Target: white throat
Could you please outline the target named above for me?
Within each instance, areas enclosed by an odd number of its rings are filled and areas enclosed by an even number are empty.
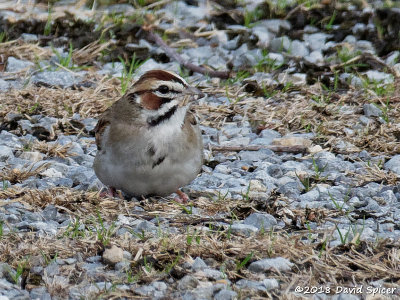
[[[149,145],[155,145],[156,156],[163,155],[169,151],[171,145],[176,145],[181,140],[182,136],[183,129],[182,129],[187,111],[190,106],[185,106],[181,107],[178,107],[173,115],[169,118],[164,120],[155,126],[149,126],[147,132],[149,141]]]

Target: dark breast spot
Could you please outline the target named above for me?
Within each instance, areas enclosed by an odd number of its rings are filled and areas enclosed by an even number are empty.
[[[151,155],[151,157],[155,155],[155,149],[152,147],[150,147],[147,152],[149,155],[150,157]]]
[[[152,168],[154,168],[159,165],[165,160],[166,156],[163,156],[161,157],[156,161],[153,163]]]

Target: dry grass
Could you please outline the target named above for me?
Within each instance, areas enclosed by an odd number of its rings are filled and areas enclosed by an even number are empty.
[[[56,157],[65,158],[69,156],[73,156],[76,154],[74,153],[68,153],[71,148],[71,143],[65,145],[61,145],[57,143],[51,144],[47,143],[44,141],[36,141],[31,145],[30,146],[30,150],[34,151],[38,151],[44,154],[49,157]]]
[[[39,87],[30,87],[20,90],[12,90],[8,93],[4,93],[0,95],[1,106],[0,117],[4,117],[5,113],[12,112],[26,114],[28,115],[39,114],[61,118],[66,118],[71,117],[73,113],[80,113],[82,117],[97,116],[115,101],[119,94],[115,86],[109,83],[110,81],[105,78],[103,83],[101,78],[97,78],[99,85],[95,88],[83,88],[79,90]]]
[[[400,153],[400,98],[399,94],[400,82],[396,80],[394,93],[380,97],[376,96],[372,97],[368,95],[368,88],[365,92],[350,90],[342,94],[333,93],[325,96],[324,100],[319,103],[312,101],[312,96],[319,96],[325,93],[316,86],[293,93],[286,93],[280,92],[268,99],[261,97],[255,98],[239,90],[230,92],[229,96],[234,100],[239,99],[236,103],[221,107],[197,106],[196,109],[205,117],[204,124],[215,126],[220,126],[228,119],[237,114],[247,116],[254,126],[261,129],[268,128],[276,130],[283,134],[298,132],[313,132],[317,135],[313,142],[336,152],[344,154],[366,150],[372,155],[392,155]],[[373,122],[359,130],[354,130],[353,134],[345,133],[344,128],[351,129],[360,123],[359,119],[363,114],[363,104],[374,103],[382,109],[383,115],[389,122],[381,123],[372,117]],[[349,142],[354,145],[353,149],[338,149],[337,144],[341,141]],[[225,96],[225,88],[219,88],[219,93]]]
[[[34,164],[33,164],[22,169],[16,169],[18,168],[11,169],[9,168],[5,168],[1,170],[1,174],[0,176],[1,180],[7,180],[9,181],[13,184],[18,183],[20,183],[30,177],[35,176],[39,174],[45,170],[50,166],[50,163],[43,163],[45,164],[41,164],[38,166]]]
[[[400,272],[399,245],[387,240],[380,240],[373,243],[350,243],[334,248],[323,248],[323,241],[331,236],[331,230],[312,232],[317,235],[317,240],[311,243],[308,231],[284,231],[259,233],[256,237],[247,237],[230,234],[228,228],[211,228],[205,231],[202,222],[197,225],[184,225],[186,221],[192,222],[197,217],[184,214],[176,204],[148,199],[141,204],[145,210],[140,216],[146,219],[157,217],[167,219],[171,225],[178,226],[178,233],[171,234],[161,229],[154,236],[147,234],[140,238],[113,234],[118,228],[111,233],[109,242],[118,246],[131,253],[134,258],[131,263],[131,273],[138,275],[135,280],[142,283],[165,279],[170,276],[179,277],[186,274],[180,263],[191,260],[195,257],[214,260],[217,268],[221,266],[228,279],[234,282],[242,278],[259,280],[259,275],[236,266],[253,252],[252,261],[268,257],[285,257],[295,264],[290,272],[267,271],[266,276],[280,280],[282,293],[296,286],[350,286],[354,283],[363,284],[380,279],[389,281],[388,286],[395,286],[400,283]],[[17,201],[30,210],[35,211],[52,204],[56,206],[59,212],[66,213],[72,218],[89,228],[96,225],[97,213],[102,216],[104,223],[113,224],[119,214],[134,217],[139,217],[130,211],[139,203],[120,200],[99,200],[97,193],[78,192],[65,188],[57,188],[44,191],[32,190],[10,190],[0,192],[0,198],[10,198],[12,202]],[[11,233],[3,236],[0,245],[0,260],[8,263],[16,268],[21,262],[26,261],[26,270],[36,264],[37,259],[65,258],[74,257],[75,253],[80,253],[85,257],[101,254],[105,247],[97,233],[98,226],[96,230],[86,231],[83,236],[72,236],[69,227],[63,230],[55,237],[45,236],[38,238],[34,232]],[[78,271],[80,263],[74,272],[72,266],[61,266],[60,273],[69,279],[69,284],[78,284],[83,279]],[[26,271],[27,283],[33,286],[35,277]],[[119,282],[126,282],[127,278],[113,279]],[[192,235],[198,237],[189,242],[188,237]],[[231,203],[231,210],[240,209]],[[255,203],[249,202],[248,207],[255,207]],[[246,291],[241,291],[242,296],[248,295]],[[8,204],[0,202],[0,208]],[[237,201],[236,206],[244,205]],[[105,272],[105,279],[110,280]],[[148,265],[143,261],[145,257]]]
[[[106,243],[115,244],[132,254],[131,269],[138,283],[149,282],[171,276],[177,279],[186,274],[180,263],[197,257],[214,259],[216,268],[224,267],[223,271],[232,282],[242,278],[258,280],[260,276],[235,267],[252,252],[252,261],[263,258],[283,256],[295,264],[290,272],[268,271],[266,276],[280,280],[281,285],[279,294],[260,294],[259,297],[270,298],[295,299],[291,296],[282,296],[296,285],[307,286],[339,286],[368,283],[382,278],[387,286],[400,285],[400,257],[398,241],[380,240],[369,242],[348,241],[341,246],[330,248],[328,243],[335,229],[308,231],[300,231],[296,225],[304,226],[308,221],[321,223],[344,213],[333,210],[319,209],[293,210],[281,203],[289,200],[273,194],[266,204],[255,201],[234,201],[230,199],[211,200],[212,197],[198,197],[194,206],[207,214],[207,218],[185,214],[180,206],[165,199],[147,199],[139,202],[113,199],[100,199],[98,193],[81,192],[66,188],[55,188],[43,191],[12,188],[0,191],[0,204],[0,212],[11,203],[18,202],[31,211],[39,212],[49,204],[53,204],[60,213],[67,214],[72,221],[84,225],[82,232],[75,235],[72,227],[63,228],[56,236],[39,236],[34,232],[10,232],[0,237],[0,261],[8,263],[15,268],[23,261],[27,261],[25,279],[30,287],[46,284],[54,296],[67,285],[78,285],[84,278],[80,262],[73,266],[63,265],[59,273],[70,281],[57,283],[44,278],[37,278],[28,272],[38,258],[69,258],[81,253],[84,258],[102,253]],[[215,107],[200,104],[195,107],[204,125],[218,128],[237,114],[247,117],[254,126],[254,131],[266,128],[276,129],[281,133],[313,131],[317,134],[313,142],[336,152],[336,141],[346,141],[373,154],[391,155],[400,153],[399,135],[400,107],[397,82],[395,93],[387,98],[375,97],[351,90],[343,94],[330,95],[329,101],[318,104],[311,102],[311,97],[321,91],[316,88],[289,93],[279,93],[271,98],[255,98],[238,87],[229,89],[229,97],[233,100],[231,105]],[[84,117],[97,117],[119,97],[120,84],[117,80],[90,74],[88,80],[95,84],[91,87],[74,90],[29,86],[21,90],[12,90],[0,95],[0,120],[10,111],[28,115],[39,114],[57,117],[68,121],[74,112]],[[153,236],[133,237],[129,235],[116,235],[115,230],[107,233],[101,231],[99,216],[109,225],[114,224],[120,214],[149,221],[157,217],[167,220],[170,225],[178,227],[178,232],[173,234],[162,231]],[[234,217],[241,219],[256,211],[265,211],[286,222],[287,231],[263,232],[254,237],[247,237],[231,234],[228,228],[215,226],[216,221],[231,223]],[[356,125],[362,113],[362,104],[370,102],[390,106],[386,113],[390,122],[382,124],[375,122],[364,130],[347,136],[342,129]],[[0,51],[24,59],[47,58],[50,53],[35,45],[24,45],[19,42],[1,43]],[[356,179],[360,185],[373,181],[394,184],[398,182],[398,178],[392,174],[388,174],[375,166],[367,167],[368,174],[347,174]],[[48,165],[42,165],[38,169],[16,170],[2,170],[2,179],[15,183],[41,173]],[[65,157],[70,147],[40,143],[33,144],[31,148],[50,156]],[[97,44],[75,53],[74,60],[84,62],[89,52],[97,55],[101,46]],[[226,90],[224,86],[216,85],[205,89],[225,96]],[[127,283],[127,278],[110,279],[105,271],[105,280]],[[353,114],[343,114],[340,110],[344,105],[354,110]],[[152,262],[151,271],[145,266],[144,257]],[[110,292],[106,296],[118,298],[122,293]],[[140,213],[133,211],[138,204],[146,210]],[[238,291],[242,297],[251,296],[245,291]],[[125,291],[127,296],[134,297],[134,291]],[[228,217],[218,218],[220,213],[227,213]],[[3,226],[12,228],[11,224],[4,222]],[[191,234],[195,238],[189,243]]]

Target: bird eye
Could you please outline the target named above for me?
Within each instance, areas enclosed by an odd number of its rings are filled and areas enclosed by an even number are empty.
[[[163,94],[167,94],[169,91],[169,90],[168,86],[164,85],[161,85],[158,89],[159,92]]]

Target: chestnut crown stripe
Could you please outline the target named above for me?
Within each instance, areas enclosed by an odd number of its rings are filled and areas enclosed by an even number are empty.
[[[164,81],[174,81],[179,83],[186,87],[188,85],[187,84],[184,79],[179,76],[175,74],[173,74],[167,71],[161,70],[152,70],[145,73],[145,74],[141,76],[137,83],[150,79],[154,79]]]

